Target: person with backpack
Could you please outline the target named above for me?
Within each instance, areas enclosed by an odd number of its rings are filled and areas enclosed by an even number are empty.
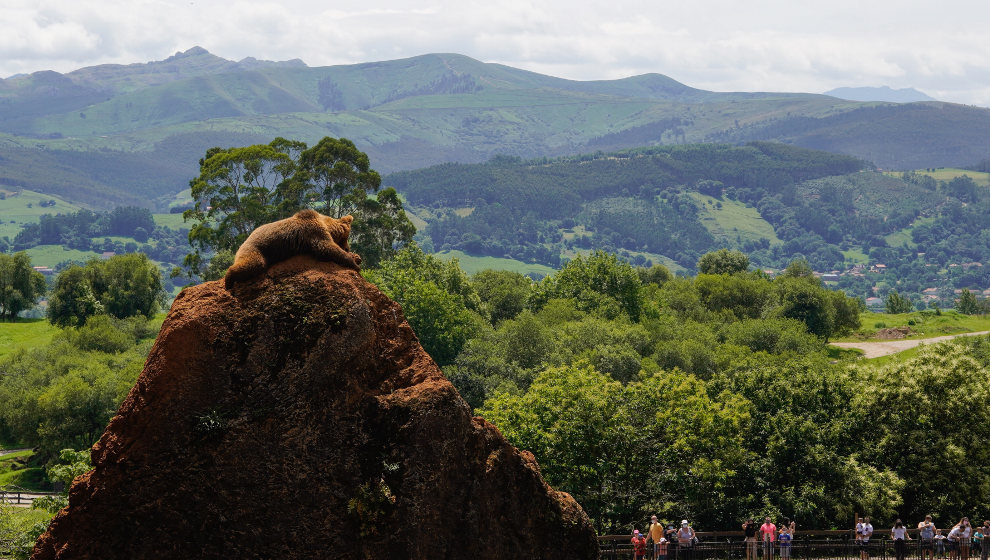
[[[684,519],[681,523],[681,528],[677,531],[678,547],[679,553],[683,553],[678,560],[691,560],[693,549],[696,539],[696,535],[694,529],[690,527],[688,520]]]

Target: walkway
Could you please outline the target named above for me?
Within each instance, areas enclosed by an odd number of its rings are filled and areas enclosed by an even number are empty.
[[[942,336],[924,339],[910,339],[892,340],[869,342],[834,342],[829,344],[841,348],[849,348],[862,350],[865,358],[875,358],[892,354],[916,347],[922,344],[932,344],[949,340],[962,336],[973,336],[986,334],[990,333],[990,331],[982,331],[978,332],[974,332]]]

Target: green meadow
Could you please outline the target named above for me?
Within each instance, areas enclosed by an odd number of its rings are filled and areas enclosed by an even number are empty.
[[[690,196],[699,203],[701,223],[716,239],[737,248],[745,241],[758,241],[762,238],[766,238],[772,243],[779,243],[780,239],[776,236],[773,226],[762,217],[757,209],[746,205],[740,202],[727,199],[719,199],[696,192],[690,192]]]
[[[0,192],[4,197],[0,202],[0,237],[8,236],[11,240],[20,232],[22,224],[31,223],[37,223],[41,215],[46,214],[70,213],[78,211],[82,206],[71,203],[57,196],[40,193],[24,189],[18,190],[13,190],[9,187],[0,187]],[[54,206],[42,206],[41,203],[46,203],[52,200],[56,201]]]
[[[553,268],[543,265],[531,263],[526,263],[513,259],[502,258],[486,256],[482,257],[469,256],[461,251],[454,250],[437,253],[438,257],[448,260],[456,258],[460,266],[467,274],[472,275],[486,269],[515,271],[525,275],[533,274],[544,276],[556,272]]]
[[[0,322],[0,359],[5,356],[22,348],[27,349],[48,344],[59,330],[44,319],[18,319],[13,322]]]

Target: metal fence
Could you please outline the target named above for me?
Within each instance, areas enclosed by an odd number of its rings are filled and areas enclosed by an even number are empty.
[[[988,560],[987,546],[975,541],[966,546],[952,543],[947,540],[923,542],[915,536],[903,543],[903,553],[899,555],[895,542],[886,534],[878,535],[878,530],[866,545],[860,545],[851,534],[836,531],[820,533],[840,533],[836,535],[811,534],[803,535],[799,532],[791,542],[790,546],[782,550],[778,541],[767,547],[762,543],[756,543],[752,550],[755,555],[747,557],[747,543],[740,538],[701,538],[700,542],[691,547],[678,547],[676,543],[668,543],[666,560],[932,560]],[[634,557],[630,535],[610,535],[599,538],[600,558],[604,560],[630,559]],[[652,543],[649,543],[647,559],[654,560]]]

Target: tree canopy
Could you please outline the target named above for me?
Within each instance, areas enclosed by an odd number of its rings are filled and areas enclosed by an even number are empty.
[[[49,301],[47,316],[50,323],[63,327],[84,325],[92,316],[104,313],[120,318],[142,315],[149,318],[154,316],[165,303],[167,295],[163,287],[161,274],[157,266],[144,254],[133,253],[125,255],[116,255],[104,261],[94,259],[83,266],[73,265],[61,272],[56,279]]]
[[[390,189],[380,192],[381,178],[370,166],[369,158],[347,139],[326,137],[310,148],[302,142],[279,137],[267,144],[228,148],[212,147],[200,161],[200,174],[190,182],[193,207],[184,212],[184,219],[192,223],[189,234],[189,242],[193,249],[183,261],[188,273],[195,276],[216,274],[216,270],[210,270],[208,260],[214,254],[232,254],[257,226],[289,216],[302,208],[314,208],[337,219],[351,213],[355,219],[353,226],[354,244],[362,253],[366,264],[373,265],[412,239],[415,229],[404,213],[397,193]]]
[[[24,252],[19,252],[12,255],[0,254],[0,320],[13,320],[20,312],[33,307],[39,297],[45,293],[46,287],[44,276],[32,268],[30,257]]]
[[[697,265],[698,272],[702,274],[734,274],[740,272],[745,272],[749,266],[749,257],[740,251],[733,251],[723,248],[716,251],[707,253],[700,258]]]

